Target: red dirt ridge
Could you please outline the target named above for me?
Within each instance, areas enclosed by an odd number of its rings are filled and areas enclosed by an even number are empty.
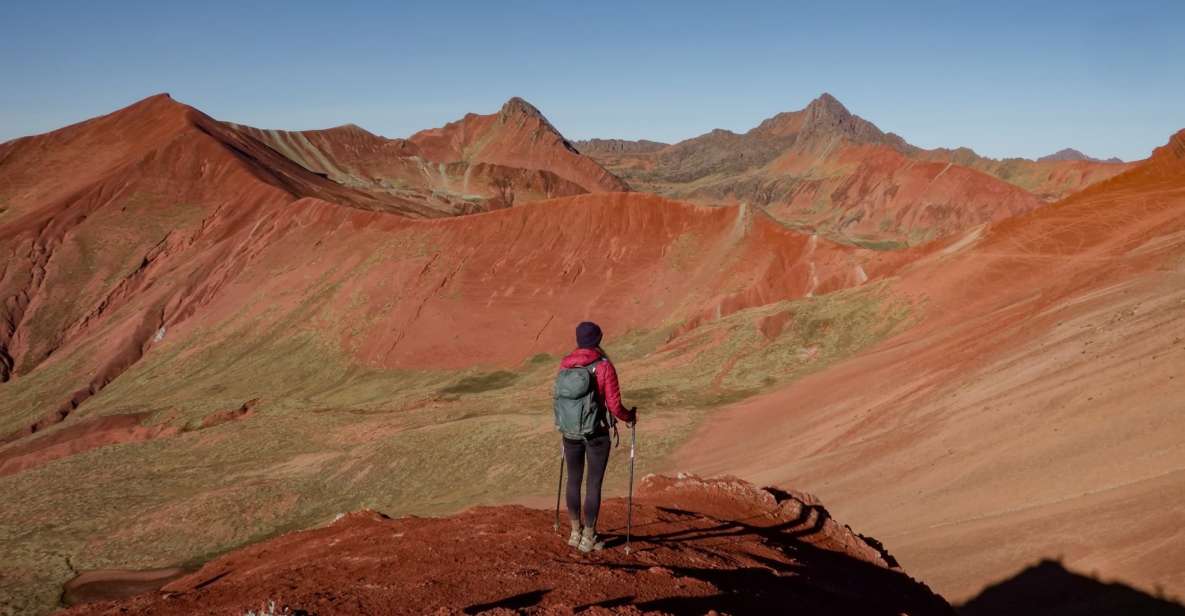
[[[553,512],[514,506],[477,508],[449,518],[388,518],[371,510],[349,514],[322,528],[288,534],[225,555],[153,592],[125,600],[79,605],[62,614],[224,614],[236,616],[274,601],[278,610],[298,614],[505,614],[519,612],[540,614],[607,613],[645,614],[756,613],[911,615],[954,614],[943,599],[903,573],[881,546],[833,520],[812,496],[756,487],[735,479],[706,480],[682,475],[676,478],[649,475],[641,481],[634,511],[632,553],[622,550],[626,507],[624,499],[606,501],[601,526],[608,540],[606,550],[581,556],[552,528]]]

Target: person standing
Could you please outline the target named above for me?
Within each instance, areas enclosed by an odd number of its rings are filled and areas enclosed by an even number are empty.
[[[568,475],[565,500],[572,530],[568,543],[584,553],[603,548],[596,534],[596,526],[601,502],[601,490],[611,447],[611,434],[618,420],[633,426],[637,418],[636,408],[626,408],[622,403],[619,380],[615,367],[601,346],[602,330],[596,323],[585,321],[576,327],[577,348],[562,359],[556,381],[554,401],[557,429],[561,432],[564,461]],[[586,483],[582,503],[581,484]],[[587,467],[587,482],[582,481]]]

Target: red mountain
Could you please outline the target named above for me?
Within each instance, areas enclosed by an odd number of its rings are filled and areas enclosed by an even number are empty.
[[[627,186],[591,159],[578,154],[538,110],[521,99],[513,97],[497,114],[481,115],[471,114],[442,128],[422,131],[408,139],[385,139],[352,125],[317,131],[278,131],[233,125],[307,169],[341,184],[370,194],[381,200],[394,198],[415,201],[438,213],[448,215],[485,211],[541,199],[595,192],[628,190]]]
[[[844,241],[886,240],[913,244],[1035,209],[1047,201],[1124,170],[1122,166],[1088,162],[1048,163],[1018,160],[996,161],[979,157],[969,150],[923,150],[851,113],[833,96],[824,93],[802,110],[777,114],[744,134],[720,130],[661,148],[627,146],[615,141],[612,148],[595,141],[577,144],[636,189],[709,204],[743,202],[762,207],[784,223],[795,227],[819,230]]]
[[[1123,161],[1114,157],[1104,160],[1091,157],[1073,148],[1066,148],[1054,153],[1038,158],[1036,162],[1063,161],[1086,161],[1095,162],[1122,163]]]
[[[485,115],[468,114],[462,119],[440,128],[421,131],[411,136],[408,140],[417,145],[427,159],[447,163],[462,161],[493,164],[529,169],[547,169],[591,192],[623,191],[628,189],[626,185],[594,161],[581,155],[547,120],[538,109],[520,98],[515,97],[506,102],[497,114]]]

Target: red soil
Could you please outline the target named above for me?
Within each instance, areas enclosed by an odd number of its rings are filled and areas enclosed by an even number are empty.
[[[648,477],[641,482],[633,517],[632,553],[622,550],[626,504],[621,498],[605,502],[602,527],[610,545],[603,551],[582,556],[552,529],[552,512],[514,506],[477,508],[450,518],[388,518],[373,512],[352,513],[322,528],[289,534],[217,558],[196,572],[167,584],[158,592],[120,601],[78,605],[63,614],[240,614],[275,600],[277,608],[335,614],[510,613],[513,609],[545,614],[598,613],[752,613],[787,610],[803,614],[953,614],[944,600],[902,573],[878,544],[835,522],[812,496],[762,489],[734,480]]]

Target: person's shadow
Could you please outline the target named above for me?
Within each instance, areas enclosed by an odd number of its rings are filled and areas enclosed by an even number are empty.
[[[665,546],[689,549],[706,548],[719,542],[748,541],[755,538],[787,556],[789,562],[748,554],[759,565],[739,568],[685,567],[664,565],[674,576],[703,580],[720,591],[710,596],[668,597],[645,601],[627,600],[639,609],[678,614],[702,614],[712,611],[733,614],[793,613],[798,614],[931,615],[954,615],[953,610],[943,598],[898,570],[888,569],[812,543],[809,539],[823,530],[830,517],[825,507],[803,503],[793,519],[763,526],[759,520],[720,521],[711,526],[651,534],[645,527],[635,527],[635,551],[643,552]],[[606,562],[596,565],[626,570],[644,570],[650,566],[626,562]],[[882,553],[885,560],[891,564],[896,562],[875,540],[865,537],[866,543]],[[625,538],[616,534],[606,538],[607,545],[619,546]],[[659,507],[670,515],[699,516],[691,512]],[[791,497],[787,494],[774,492],[780,501]]]
[[[1021,571],[1005,581],[984,588],[979,594],[956,608],[961,616],[994,616],[998,615],[1035,616],[1185,616],[1185,606],[1167,597],[1151,595],[1121,583],[1102,581],[1070,571],[1057,561],[1046,559]]]

